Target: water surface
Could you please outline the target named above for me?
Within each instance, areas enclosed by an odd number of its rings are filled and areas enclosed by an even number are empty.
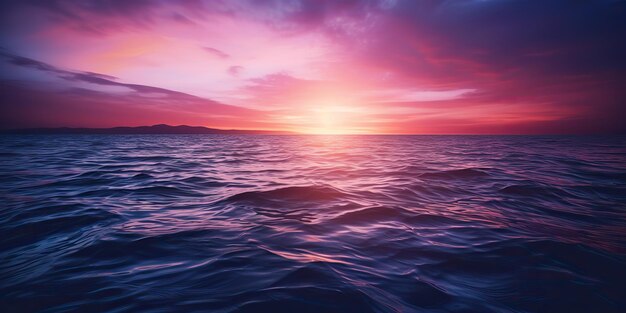
[[[79,135],[49,136],[4,136],[0,140],[0,306],[7,312],[172,312],[622,312],[626,304],[626,139],[622,137],[428,136],[379,136]]]

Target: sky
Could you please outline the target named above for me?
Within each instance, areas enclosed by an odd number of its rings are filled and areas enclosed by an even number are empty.
[[[0,3],[0,128],[134,126],[160,124],[205,126],[214,128],[276,130],[324,134],[369,133],[410,134],[565,134],[626,133],[626,1],[610,0],[523,0],[404,0],[284,0],[166,1],[136,0],[46,1],[11,0]]]

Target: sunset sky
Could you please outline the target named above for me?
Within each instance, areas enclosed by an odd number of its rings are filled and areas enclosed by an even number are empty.
[[[456,1],[383,0],[357,1],[118,1],[3,1],[0,7],[0,118],[1,128],[48,127],[97,127],[181,124],[223,128],[280,130],[314,133],[518,134],[555,133],[626,133],[626,2],[613,0],[573,1],[460,0]]]

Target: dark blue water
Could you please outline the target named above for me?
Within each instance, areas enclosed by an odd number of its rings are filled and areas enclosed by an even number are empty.
[[[624,312],[626,305],[626,138],[620,137],[355,136],[224,136],[212,135],[74,136],[8,136],[0,138],[0,310],[4,312],[354,312]]]

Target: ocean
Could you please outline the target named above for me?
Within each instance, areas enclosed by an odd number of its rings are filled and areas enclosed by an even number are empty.
[[[12,135],[0,137],[0,310],[4,312],[501,312],[624,312],[626,308],[626,136],[355,136],[184,135]]]

